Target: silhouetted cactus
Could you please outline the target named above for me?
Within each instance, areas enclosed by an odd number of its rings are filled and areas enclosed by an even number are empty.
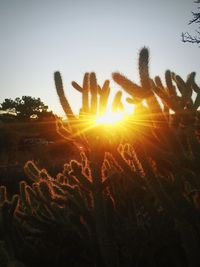
[[[91,121],[100,115],[106,114],[107,105],[110,92],[109,81],[105,81],[102,87],[99,86],[94,72],[85,74],[82,86],[73,81],[72,86],[82,94],[82,106],[78,115],[74,114],[65,95],[60,72],[55,72],[54,76],[57,93],[68,120],[67,124],[57,123],[57,130],[65,139],[76,144],[80,155],[79,159],[71,159],[55,177],[50,175],[46,169],[41,169],[31,160],[25,164],[24,170],[30,180],[20,182],[18,195],[10,197],[5,186],[0,186],[0,263],[2,267],[15,266],[23,266],[21,262],[30,267],[51,266],[100,266],[137,266],[158,267],[163,266],[196,267],[200,265],[199,249],[200,217],[200,203],[199,158],[200,152],[195,130],[199,122],[198,112],[200,89],[194,80],[196,73],[191,73],[185,81],[179,76],[167,69],[164,83],[157,75],[153,81],[149,74],[149,52],[146,47],[140,50],[138,66],[140,78],[140,86],[118,73],[113,73],[113,79],[131,96],[126,100],[135,106],[135,112],[121,123],[121,128],[113,130],[107,126],[91,125]],[[117,91],[113,100],[112,111],[119,111],[125,108],[122,91]],[[195,91],[197,95],[194,101],[192,95]]]

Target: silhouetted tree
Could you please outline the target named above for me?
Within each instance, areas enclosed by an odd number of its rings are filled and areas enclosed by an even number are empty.
[[[14,113],[18,119],[27,120],[31,118],[39,119],[43,119],[47,118],[52,119],[54,118],[52,111],[48,111],[48,106],[43,103],[40,98],[36,98],[29,96],[22,96],[22,98],[17,97],[15,100],[9,99],[5,99],[1,105],[0,110],[10,113]]]
[[[196,34],[194,35],[192,35],[189,33],[188,32],[182,33],[182,41],[185,42],[200,44],[200,30],[197,29],[195,30]],[[189,25],[193,24],[197,23],[195,24],[200,24],[200,0],[196,0],[198,1],[193,2],[199,4],[198,11],[196,12],[192,12],[193,17],[192,18],[189,22]],[[200,28],[199,26],[198,28]]]

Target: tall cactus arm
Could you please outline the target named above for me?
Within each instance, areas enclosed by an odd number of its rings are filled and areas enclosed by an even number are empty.
[[[91,112],[92,114],[96,114],[97,112],[97,97],[98,87],[96,77],[96,75],[93,71],[90,75],[90,84],[91,100]]]
[[[78,91],[82,93],[82,88],[79,84],[74,81],[71,82],[73,83],[71,83],[74,88]]]
[[[194,79],[195,73],[191,72],[193,73],[189,74],[187,79],[186,82],[180,77],[182,76],[176,75],[173,77],[180,92],[182,96],[181,99],[181,104],[182,108],[184,108],[186,104],[190,103],[192,104],[193,102],[191,96],[192,98],[192,80]]]
[[[100,115],[103,115],[105,113],[107,106],[109,96],[110,92],[110,86],[109,88],[110,83],[109,80],[106,80],[103,85],[101,89],[100,91],[99,89],[100,98],[99,103],[99,107]]]
[[[149,52],[147,48],[145,47],[143,48],[142,48],[139,54],[139,71],[141,86],[145,96],[147,102],[152,114],[155,113],[159,114],[159,116],[162,116],[162,111],[160,105],[157,100],[152,89],[151,82],[149,75]]]
[[[121,91],[118,91],[115,95],[112,105],[112,111],[117,111],[121,109],[122,109],[123,106],[121,101],[122,93]]]
[[[161,99],[164,103],[164,104],[168,106],[171,110],[176,111],[180,108],[179,107],[178,103],[177,103],[171,99],[170,99],[169,95],[164,88],[164,87],[161,80],[159,76],[156,76],[155,79],[155,83],[152,79],[152,88],[154,91]]]
[[[56,89],[60,102],[65,113],[69,120],[74,120],[75,118],[75,117],[68,101],[65,95],[63,86],[62,79],[60,74],[61,73],[57,71],[57,72],[54,73],[54,77]]]
[[[141,87],[134,83],[123,75],[119,73],[113,73],[112,76],[113,80],[117,83],[129,94],[134,98],[135,97],[140,99],[144,97],[142,93]]]
[[[89,78],[90,74],[89,73],[85,73],[83,80],[82,88],[78,83],[77,83],[74,81],[72,81],[72,85],[75,89],[81,93],[82,93],[82,112],[84,113],[88,113],[89,109]]]
[[[172,78],[172,74],[170,70],[166,70],[165,75],[165,82],[166,80],[167,89],[169,96],[177,96],[176,89],[176,88],[173,84]]]
[[[196,94],[197,94],[195,99],[194,102],[193,108],[197,110],[199,108],[200,104],[200,88],[197,84],[194,79],[193,79],[191,84],[192,88]]]

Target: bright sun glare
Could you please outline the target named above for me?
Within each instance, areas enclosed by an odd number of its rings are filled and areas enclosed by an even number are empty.
[[[96,122],[96,124],[102,124],[111,125],[115,124],[120,121],[124,119],[125,115],[124,112],[108,112],[104,115],[99,117],[97,117]]]

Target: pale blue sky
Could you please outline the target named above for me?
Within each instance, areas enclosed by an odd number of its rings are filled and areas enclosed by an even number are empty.
[[[39,97],[55,112],[61,114],[62,111],[56,93],[53,78],[54,71],[61,71],[65,86],[65,90],[76,112],[80,106],[80,94],[71,87],[71,80],[81,82],[84,72],[96,71],[100,84],[106,79],[111,79],[111,72],[120,71],[133,80],[138,81],[137,61],[138,57],[138,52],[141,47],[146,46],[150,49],[150,74],[163,76],[166,69],[171,69],[185,78],[190,71],[197,71],[197,81],[200,81],[200,48],[195,45],[181,43],[181,32],[191,30],[195,27],[186,25],[191,17],[191,11],[195,11],[197,6],[193,0],[106,0],[97,1],[87,0],[0,0],[0,32],[1,36],[0,47],[0,103],[5,98],[13,98],[24,95]],[[117,90],[118,86],[113,83],[113,90]]]

